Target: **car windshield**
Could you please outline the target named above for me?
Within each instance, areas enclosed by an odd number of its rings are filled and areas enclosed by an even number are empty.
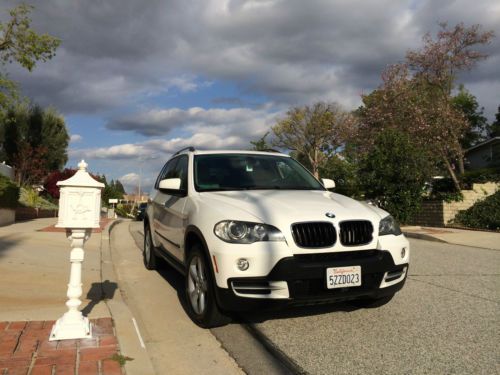
[[[205,155],[196,155],[194,159],[194,181],[196,190],[200,192],[213,191],[280,189],[289,190],[325,190],[323,186],[302,166],[292,158],[274,155],[246,154],[207,154]]]

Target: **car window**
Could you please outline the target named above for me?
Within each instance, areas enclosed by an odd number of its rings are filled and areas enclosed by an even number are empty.
[[[195,186],[197,191],[245,190],[274,189],[303,190],[324,190],[323,186],[302,166],[292,158],[274,155],[246,154],[209,154],[205,155],[196,155],[194,160]]]
[[[174,158],[176,159],[172,159],[166,163],[159,175],[156,182],[155,187],[156,188],[158,188],[158,185],[161,180],[168,178],[173,178],[172,175],[175,169],[175,167],[178,161],[178,158]]]
[[[187,185],[188,163],[188,156],[184,155],[178,158],[178,162],[175,167],[173,175],[175,175],[171,178],[180,178],[181,180],[181,184],[180,188],[183,192],[187,190]]]

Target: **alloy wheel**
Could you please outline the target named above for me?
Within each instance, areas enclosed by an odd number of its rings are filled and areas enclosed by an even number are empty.
[[[204,266],[202,260],[199,256],[194,256],[191,260],[189,265],[188,282],[188,294],[191,305],[196,314],[201,315],[203,314],[206,308],[207,290],[207,281],[205,273]]]

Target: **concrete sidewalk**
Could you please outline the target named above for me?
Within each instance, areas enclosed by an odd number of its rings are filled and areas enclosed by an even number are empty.
[[[85,244],[85,256],[82,273],[83,289],[80,310],[94,322],[93,339],[69,340],[49,342],[48,338],[53,322],[67,311],[65,304],[70,270],[70,243],[65,234],[50,228],[56,222],[56,218],[47,218],[17,223],[0,228],[0,329],[0,373],[47,374],[122,374],[119,362],[125,362],[125,370],[128,375],[139,375],[155,374],[145,349],[141,347],[130,311],[121,298],[110,256],[109,241],[110,224],[103,230],[93,234]]]
[[[0,321],[45,320],[53,320],[58,318],[68,309],[65,305],[70,266],[69,258],[70,254],[70,241],[66,238],[65,233],[40,231],[56,223],[57,218],[44,218],[14,224],[0,228]],[[101,299],[100,282],[100,251],[101,235],[93,233],[85,245],[85,259],[83,265],[83,291],[81,308],[88,314],[89,318],[102,318],[111,316],[105,304]]]
[[[405,235],[410,238],[414,238],[432,241],[442,242],[459,245],[495,250],[500,250],[500,233],[496,232],[470,230],[451,228],[439,228],[415,226],[405,226],[401,228]]]

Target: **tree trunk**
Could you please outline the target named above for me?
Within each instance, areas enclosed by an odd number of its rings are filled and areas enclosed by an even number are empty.
[[[459,170],[460,175],[463,175],[465,171],[464,164],[464,160],[463,155],[459,155],[459,157],[457,158]]]
[[[457,192],[461,190],[460,182],[459,181],[450,163],[446,157],[447,156],[443,156],[443,159],[445,163],[451,178],[452,178],[453,181]]]
[[[316,162],[315,161],[312,165],[312,172],[315,178],[319,179],[319,170],[318,166]]]

